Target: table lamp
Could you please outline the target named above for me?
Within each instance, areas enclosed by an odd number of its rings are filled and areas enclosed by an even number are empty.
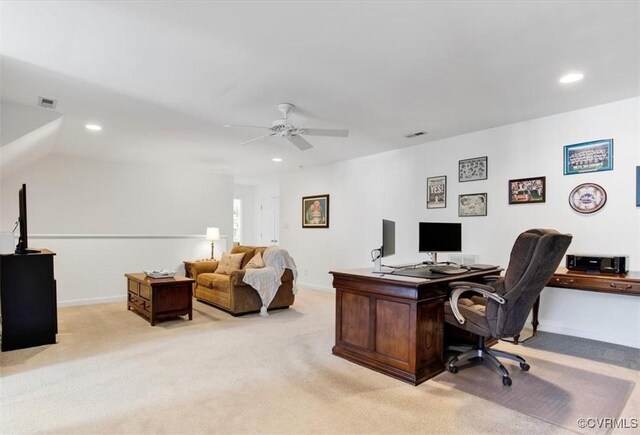
[[[219,228],[213,227],[208,227],[207,230],[206,234],[206,238],[207,240],[211,240],[211,259],[214,259],[214,244],[216,240],[220,240],[220,233]]]

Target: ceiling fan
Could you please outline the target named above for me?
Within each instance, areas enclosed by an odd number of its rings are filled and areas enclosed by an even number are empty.
[[[294,126],[288,123],[288,116],[295,107],[292,103],[281,103],[276,107],[283,113],[283,118],[273,121],[272,126],[268,127],[243,125],[234,125],[228,124],[223,127],[243,127],[264,129],[269,131],[269,133],[244,142],[242,145],[272,136],[280,136],[294,144],[295,146],[304,151],[313,147],[308,141],[300,135],[319,136],[347,137],[349,132],[345,130],[306,128],[302,128]]]

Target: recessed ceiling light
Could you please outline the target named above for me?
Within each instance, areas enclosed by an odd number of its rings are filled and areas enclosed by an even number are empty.
[[[90,130],[94,131],[98,131],[102,130],[102,127],[98,125],[94,124],[87,124],[85,127]]]
[[[275,157],[271,159],[273,160],[271,161],[278,162],[282,162],[282,158],[276,157]]]
[[[584,78],[584,74],[577,72],[575,73],[571,73],[567,74],[560,78],[559,82],[563,84],[566,84],[576,82]]]

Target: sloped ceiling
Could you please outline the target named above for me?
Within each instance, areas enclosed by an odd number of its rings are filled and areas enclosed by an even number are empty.
[[[2,101],[32,107],[39,95],[59,100],[57,111],[63,115],[53,152],[103,159],[150,160],[158,159],[203,165],[228,174],[265,174],[337,161],[631,97],[640,94],[640,11],[638,2],[483,2],[38,2],[5,2],[2,6]],[[289,118],[293,124],[305,127],[350,129],[349,138],[309,137],[315,148],[302,152],[274,137],[240,147],[240,143],[260,134],[251,129],[225,129],[225,123],[269,126],[280,115],[275,106],[282,102],[293,102],[300,109]],[[584,81],[568,86],[558,85],[558,77],[573,69],[586,73]],[[89,132],[82,127],[90,121],[103,125],[101,133]],[[407,140],[403,135],[425,129],[429,135]],[[281,164],[270,162],[275,155],[285,159]],[[3,130],[13,127],[2,117]]]

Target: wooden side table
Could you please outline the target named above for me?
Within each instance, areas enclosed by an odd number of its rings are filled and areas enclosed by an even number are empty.
[[[151,326],[155,326],[155,321],[159,319],[186,315],[192,321],[192,287],[194,280],[186,277],[176,276],[169,278],[160,278],[156,279],[147,277],[144,273],[127,273],[127,280],[128,296],[127,309],[136,312],[149,320]]]

